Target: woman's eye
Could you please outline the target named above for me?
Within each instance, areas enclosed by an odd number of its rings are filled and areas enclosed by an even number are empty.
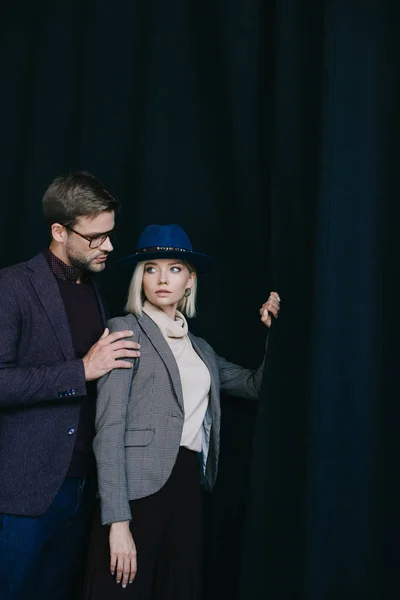
[[[181,268],[179,267],[172,267],[171,270],[173,273],[177,273],[181,271]]]
[[[155,272],[155,268],[153,267],[147,267],[146,270],[147,273],[153,273]]]

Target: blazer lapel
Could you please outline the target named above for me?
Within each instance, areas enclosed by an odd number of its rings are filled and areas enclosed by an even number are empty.
[[[63,303],[55,276],[53,275],[44,255],[41,253],[26,263],[28,268],[28,275],[37,295],[52,326],[66,360],[71,360],[76,358],[65,308]]]
[[[219,383],[219,375],[214,353],[210,352],[208,345],[204,344],[205,345],[201,344],[201,338],[200,340],[193,335],[189,331],[189,336],[193,347],[196,352],[205,364],[209,370],[210,374],[211,381],[210,398],[212,407],[214,407],[214,400],[219,398],[220,394]]]
[[[145,312],[138,320],[139,324],[149,339],[151,343],[163,361],[170,375],[177,398],[179,404],[183,412],[184,409],[184,405],[181,381],[178,367],[174,356],[167,342],[160,331],[158,326],[154,322]]]

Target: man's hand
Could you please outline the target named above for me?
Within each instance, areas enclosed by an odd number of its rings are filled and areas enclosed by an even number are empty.
[[[280,298],[277,292],[271,292],[268,301],[263,304],[260,310],[261,320],[269,329],[272,323],[272,319],[271,314],[277,319],[279,314],[280,308]]]
[[[110,551],[110,571],[113,576],[116,572],[116,584],[121,583],[124,589],[128,583],[132,583],[135,577],[137,570],[137,556],[136,547],[132,535],[130,531],[128,522],[116,522],[111,525],[109,537]]]
[[[129,330],[115,332],[110,334],[107,327],[99,340],[94,344],[83,358],[85,377],[85,381],[91,381],[99,378],[115,368],[132,368],[132,363],[125,360],[116,360],[123,358],[135,358],[140,356],[139,349],[140,345],[133,341],[125,339],[132,336],[133,332]]]

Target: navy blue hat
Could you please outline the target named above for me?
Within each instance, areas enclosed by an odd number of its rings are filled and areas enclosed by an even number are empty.
[[[135,253],[124,258],[119,261],[121,263],[138,264],[136,263],[147,260],[167,258],[176,258],[188,262],[194,266],[197,272],[202,273],[207,272],[213,265],[215,261],[206,255],[199,253],[193,251],[191,243],[185,231],[177,224],[166,225],[164,226],[155,224],[146,227],[140,235]]]

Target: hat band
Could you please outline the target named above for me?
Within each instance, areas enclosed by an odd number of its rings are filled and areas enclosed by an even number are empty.
[[[151,253],[159,251],[167,251],[182,252],[186,252],[191,251],[183,248],[161,246],[152,246],[154,247],[149,247],[137,249],[136,254],[145,253]]]

